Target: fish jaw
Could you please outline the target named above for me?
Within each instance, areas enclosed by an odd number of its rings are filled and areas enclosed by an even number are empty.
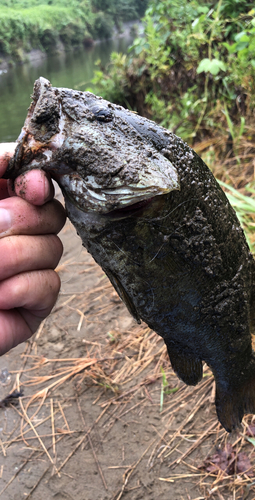
[[[17,177],[20,172],[20,164],[23,171],[34,168],[39,168],[48,172],[59,184],[65,196],[83,211],[89,211],[104,214],[125,208],[163,194],[181,189],[176,167],[166,157],[150,144],[144,142],[137,131],[115,111],[115,106],[88,92],[77,92],[66,89],[55,89],[44,77],[35,82],[33,98],[24,126],[18,140],[18,145],[11,167]]]
[[[154,175],[151,172],[136,184],[125,185],[125,184],[112,188],[101,189],[96,180],[95,177],[85,180],[73,173],[60,175],[55,175],[55,177],[66,196],[77,206],[84,212],[95,212],[99,214],[108,214],[113,212],[122,210],[160,195],[166,194],[174,189],[178,189],[177,179],[173,183],[173,175],[170,181],[164,182],[164,176]]]

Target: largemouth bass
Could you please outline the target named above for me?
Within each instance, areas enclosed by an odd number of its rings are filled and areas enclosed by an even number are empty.
[[[173,369],[186,384],[196,385],[201,379],[203,371],[202,362],[206,362],[212,370],[216,383],[216,408],[219,420],[226,430],[230,431],[239,426],[244,414],[255,412],[255,358],[251,344],[251,330],[254,323],[254,261],[235,213],[209,169],[194,151],[178,137],[153,122],[90,93],[52,87],[46,79],[42,78],[36,81],[31,105],[14,154],[5,176],[13,179],[28,169],[39,168],[48,172],[59,183],[64,195],[67,212],[85,246],[105,272],[132,315],[139,322],[143,320],[164,339]]]

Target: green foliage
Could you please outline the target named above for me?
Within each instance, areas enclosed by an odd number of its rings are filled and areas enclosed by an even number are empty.
[[[230,44],[226,42],[222,44],[227,48],[230,55],[233,54],[237,55],[239,62],[245,64],[251,64],[252,67],[255,68],[255,18],[252,18],[250,25],[250,29],[242,31],[234,36],[234,43]],[[255,9],[253,9],[252,14],[255,15]]]
[[[197,73],[205,72],[209,72],[213,75],[218,75],[218,74],[221,70],[225,72],[226,72],[226,66],[224,62],[219,60],[215,58],[211,59],[207,58],[202,59],[199,64],[197,69]]]
[[[254,5],[254,1],[252,0],[224,0],[224,1],[221,7],[221,14],[223,18],[227,19],[229,18],[234,19],[238,18],[239,15],[243,15],[244,12],[248,12]]]
[[[247,441],[250,442],[255,448],[255,438],[246,437]]]
[[[163,408],[164,401],[164,397],[167,393],[168,394],[174,393],[178,391],[178,388],[176,387],[174,388],[170,388],[167,379],[164,369],[161,366],[160,369],[162,375],[162,379],[160,397],[160,412],[162,412]]]
[[[128,81],[123,72],[123,68],[126,63],[127,56],[119,53],[113,52],[110,59],[110,65],[115,69],[111,72],[111,76],[108,75],[101,66],[101,61],[97,61],[97,68],[94,73],[94,77],[91,82],[93,86],[92,88],[85,88],[93,93],[100,84],[100,94],[102,97],[111,101],[128,104],[125,100],[125,93],[127,89],[128,85]]]
[[[233,148],[236,159],[239,164],[241,163],[239,158],[238,156],[237,149],[239,145],[240,140],[243,135],[245,127],[245,118],[241,115],[241,120],[240,127],[235,126],[232,121],[229,115],[229,113],[226,104],[225,104],[223,113],[225,114],[229,130],[233,143]]]
[[[251,114],[255,101],[255,15],[254,2],[246,0],[209,0],[202,3],[197,0],[151,0],[143,20],[144,29],[140,36],[136,38],[130,50],[129,58],[124,59],[121,68],[119,59],[117,72],[113,61],[109,68],[108,76],[101,74],[102,85],[99,78],[94,80],[98,94],[102,91],[107,98],[107,87],[112,98],[120,102],[122,81],[124,85],[122,92],[123,101],[141,113],[176,131],[185,138],[207,134],[211,127],[220,130],[225,116],[227,126],[229,126],[228,116],[233,124],[240,123],[244,115]],[[117,91],[115,96],[111,77],[114,81]]]
[[[53,51],[60,40],[67,47],[80,45],[89,38],[95,39],[112,37],[114,24],[119,25],[122,21],[137,18],[140,14],[142,2],[146,6],[146,0],[135,1],[135,0],[61,0],[0,0],[0,53],[14,56],[33,48],[40,48],[47,51]]]
[[[2,7],[0,13],[0,51],[7,54],[14,54],[16,46],[22,46],[26,51],[30,48],[42,48],[47,51],[53,49],[56,45],[60,37],[63,37],[63,42],[69,44],[70,41],[79,44],[83,39],[86,19],[84,14],[78,10],[74,11],[70,8],[66,7],[47,5],[39,5],[24,9],[6,8]]]
[[[112,34],[114,25],[114,23],[111,17],[110,16],[105,14],[104,12],[100,11],[95,14],[94,17],[93,25],[90,26],[90,30],[94,39],[100,38],[103,39],[110,38]]]
[[[112,18],[117,26],[122,22],[136,19],[140,18],[144,14],[148,1],[146,0],[92,0],[92,5],[96,10],[105,12],[105,13]]]

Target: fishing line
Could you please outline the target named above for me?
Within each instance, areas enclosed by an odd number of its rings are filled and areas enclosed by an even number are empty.
[[[165,215],[166,216],[152,218],[148,217],[149,218],[143,217],[145,218],[141,217],[139,221],[147,221],[151,222],[156,221],[160,221],[165,219],[175,212],[178,209],[183,205],[190,202],[190,201],[197,200],[202,201],[198,198],[190,198],[181,203],[177,206],[171,211]]]

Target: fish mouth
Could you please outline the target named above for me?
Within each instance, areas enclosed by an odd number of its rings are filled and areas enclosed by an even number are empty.
[[[156,196],[147,199],[118,209],[112,211],[105,214],[103,214],[103,216],[111,219],[121,219],[137,215],[143,210],[146,208],[155,200]]]
[[[175,189],[179,189],[178,183],[173,181],[173,178],[169,181],[168,185],[164,185],[160,176],[151,176],[150,183],[141,182],[134,185],[113,187],[109,188],[105,187],[101,187],[93,176],[88,176],[86,180],[82,179],[76,172],[72,173],[60,174],[55,172],[53,176],[60,186],[65,195],[69,198],[70,202],[74,204],[80,210],[86,212],[95,212],[98,214],[113,217],[127,217],[148,205],[156,196],[166,194]]]

